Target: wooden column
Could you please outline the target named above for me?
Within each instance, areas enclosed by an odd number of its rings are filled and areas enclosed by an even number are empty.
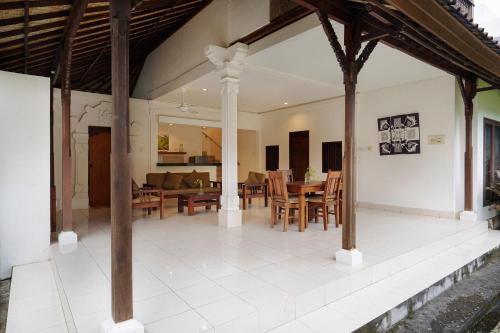
[[[62,231],[73,231],[72,214],[72,197],[73,193],[72,186],[72,173],[71,150],[71,78],[70,78],[72,54],[71,45],[65,44],[66,49],[64,53],[65,55],[61,65],[61,95],[62,117],[62,199],[62,218],[63,222]]]
[[[359,21],[355,16],[352,21],[345,25],[344,32],[345,58],[344,83],[345,87],[345,131],[344,148],[343,188],[342,249],[350,250],[356,247],[356,214],[355,210],[356,194],[356,155],[355,130],[356,124],[355,103],[356,87],[358,71],[356,60],[356,56],[361,46],[360,40],[361,36]]]
[[[112,316],[115,323],[131,320],[133,316],[132,291],[132,258],[131,183],[131,177],[129,157],[129,28],[131,0],[111,0],[111,23],[112,69],[113,118],[111,142],[111,207],[112,273]]]
[[[53,73],[51,73],[50,80],[50,127],[50,218],[51,232],[56,232],[56,189],[55,185],[54,164],[54,113],[53,104],[54,80]]]
[[[473,100],[477,91],[477,79],[474,77],[469,77],[465,78],[456,78],[461,92],[464,103],[465,117],[465,142],[464,165],[464,211],[473,211],[473,157],[472,134],[473,103]]]
[[[345,95],[345,127],[343,172],[343,186],[342,229],[342,249],[349,251],[356,248],[356,215],[355,211],[356,197],[356,146],[355,139],[356,117],[355,107],[357,77],[360,71],[378,43],[378,39],[385,37],[382,35],[370,39],[359,56],[357,56],[361,48],[361,37],[360,20],[354,11],[349,20],[345,25],[344,32],[344,40],[345,52],[341,47],[336,34],[326,12],[319,9],[316,12],[338,61],[344,75]]]

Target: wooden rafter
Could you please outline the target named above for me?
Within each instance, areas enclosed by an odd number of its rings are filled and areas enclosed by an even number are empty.
[[[75,0],[70,13],[67,21],[68,23],[64,31],[60,46],[59,47],[56,52],[53,63],[52,68],[55,78],[59,77],[59,73],[61,68],[61,59],[66,58],[71,50],[72,45],[82,19],[88,6],[89,0]]]
[[[24,73],[27,74],[28,72],[28,66],[29,48],[28,44],[29,24],[29,11],[30,5],[28,0],[24,0]]]

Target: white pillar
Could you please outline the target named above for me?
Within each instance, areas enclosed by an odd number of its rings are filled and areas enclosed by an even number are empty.
[[[238,184],[237,145],[237,98],[239,87],[240,75],[243,69],[244,60],[248,51],[248,46],[242,43],[238,43],[227,49],[211,45],[205,51],[206,55],[213,64],[216,65],[217,71],[220,76],[221,88],[221,113],[222,135],[222,184],[221,209],[219,212],[219,225],[225,227],[237,227],[242,225],[242,216],[239,207]]]

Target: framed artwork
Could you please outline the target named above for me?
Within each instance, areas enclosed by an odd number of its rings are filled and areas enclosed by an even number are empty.
[[[166,134],[162,135],[158,135],[158,150],[163,150],[168,151],[169,149],[169,136]]]
[[[420,154],[420,129],[419,114],[417,113],[408,114],[381,118],[378,119],[379,150],[380,156],[403,154]]]

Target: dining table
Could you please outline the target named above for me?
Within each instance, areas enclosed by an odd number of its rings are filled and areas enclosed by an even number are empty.
[[[299,209],[299,232],[303,232],[305,230],[305,226],[306,222],[305,219],[306,201],[306,197],[305,199],[307,193],[318,192],[323,191],[325,186],[325,181],[310,181],[308,182],[302,181],[287,182],[287,189],[289,193],[296,193],[298,197]]]

